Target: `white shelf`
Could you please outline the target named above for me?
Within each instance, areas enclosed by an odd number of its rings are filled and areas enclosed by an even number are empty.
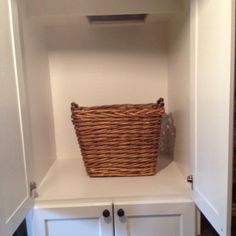
[[[157,197],[163,198],[190,196],[191,191],[189,186],[177,167],[175,162],[164,159],[159,162],[159,171],[155,176],[139,177],[116,177],[94,178],[88,177],[85,171],[82,160],[79,158],[77,159],[57,159],[38,189],[39,197],[36,202],[40,203],[49,201],[50,202],[83,200],[86,201],[97,199],[111,199],[116,200],[128,198],[138,198],[147,199]]]

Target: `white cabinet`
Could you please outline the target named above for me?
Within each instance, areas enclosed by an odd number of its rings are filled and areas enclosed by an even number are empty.
[[[33,211],[33,224],[32,235],[37,236],[64,236],[68,235],[75,236],[113,236],[142,236],[146,235],[151,236],[159,235],[166,236],[195,236],[195,226],[194,222],[195,216],[195,210],[193,202],[154,202],[150,203],[146,202],[141,203],[139,202],[123,202],[111,204],[107,204],[103,203],[99,204],[84,205],[69,207],[49,207],[51,206],[36,208]],[[104,214],[109,211],[109,216]]]
[[[115,235],[118,236],[145,236],[143,235],[154,236],[158,235],[165,236],[195,236],[195,225],[193,221],[195,219],[195,215],[194,204],[191,202],[185,202],[177,203],[171,202],[167,203],[166,202],[162,203],[132,203],[134,204],[126,203],[114,203],[115,229]]]
[[[232,13],[234,6],[234,1],[218,1],[210,0],[208,1],[196,1],[193,6],[193,12],[196,17],[193,29],[194,45],[193,57],[194,89],[192,92],[193,98],[195,102],[193,106],[195,116],[192,123],[194,132],[192,139],[194,144],[192,151],[194,158],[194,162],[193,166],[194,172],[194,185],[193,198],[197,205],[204,214],[220,234],[225,235],[230,234],[231,208],[231,202],[232,176],[232,154],[233,148],[232,144],[233,122],[233,101],[232,97],[234,88],[234,75],[232,63],[234,63],[232,55],[234,55],[234,38],[235,26]]]
[[[80,204],[80,206],[64,207],[59,207],[35,208],[33,212],[32,225],[32,236],[64,236],[68,235],[73,236],[112,236],[113,234],[112,206],[112,204],[106,203],[101,204]],[[106,210],[110,212],[110,216],[104,217],[102,213]]]
[[[191,203],[182,202],[174,203],[176,199],[192,195],[191,200],[205,215],[221,236],[230,236],[232,168],[232,137],[233,117],[235,0],[172,0],[126,1],[112,2],[104,0],[98,4],[93,0],[81,1],[0,0],[1,4],[0,11],[0,75],[1,79],[0,94],[0,148],[1,152],[0,167],[0,236],[10,236],[34,204],[34,199],[30,196],[29,181],[36,181],[39,186],[37,203],[50,201],[51,207],[40,207],[35,210],[33,217],[37,234],[51,236],[63,234],[63,229],[68,229],[71,236],[81,230],[88,235],[112,235],[113,231],[118,235],[142,235],[144,231],[143,225],[150,226],[149,236],[159,231],[164,235],[192,235],[194,231],[194,222]],[[90,179],[84,172],[84,168],[76,162],[81,159],[70,119],[69,103],[77,100],[87,105],[98,105],[108,103],[131,103],[150,102],[160,94],[166,97],[167,111],[172,113],[176,132],[174,155],[161,162],[156,177],[134,178],[118,178]],[[87,15],[142,13],[148,14],[145,24],[137,25],[90,25],[86,19]],[[101,214],[105,207],[111,211],[114,204],[112,223],[106,222]],[[128,198],[133,200],[137,197],[143,200],[138,203],[122,203],[119,199]],[[186,178],[189,174],[193,174],[193,192],[187,184]],[[164,203],[145,203],[147,198],[159,199],[161,197]],[[82,199],[92,204],[85,206],[78,205],[72,202]],[[58,207],[56,203],[64,200],[71,203],[69,207]],[[125,212],[125,217],[117,217],[116,213],[121,207]],[[109,199],[109,204],[94,206],[102,199]]]
[[[0,14],[0,34],[1,39],[0,46],[1,50],[0,57],[1,62],[0,69],[0,76],[1,80],[0,91],[0,114],[0,151],[1,149],[0,159],[0,231],[1,235],[11,235],[24,218],[28,211],[33,206],[33,202],[30,196],[29,187],[29,183],[31,179],[31,171],[29,167],[26,163],[29,159],[30,141],[28,134],[28,122],[27,111],[28,113],[27,103],[25,95],[25,88],[21,53],[16,54],[20,46],[18,31],[13,29],[12,14],[16,17],[15,23],[19,23],[17,21],[18,16],[15,1],[1,1]]]

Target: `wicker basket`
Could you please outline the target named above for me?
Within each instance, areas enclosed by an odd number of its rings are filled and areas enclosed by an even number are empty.
[[[164,101],[161,97],[156,104],[132,105],[119,105],[88,107],[79,107],[76,103],[71,103],[72,119],[87,172],[89,176],[93,177],[116,176],[142,176],[155,175],[156,171],[156,166],[160,136],[161,123],[162,117],[165,112],[164,107]]]

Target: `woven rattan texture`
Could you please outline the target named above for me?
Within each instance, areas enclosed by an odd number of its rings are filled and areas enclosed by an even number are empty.
[[[80,147],[87,173],[92,177],[119,176],[143,176],[154,175],[156,172],[158,152],[160,140],[161,122],[165,111],[162,97],[157,103],[133,105],[119,105],[88,107],[80,107],[74,103],[71,104],[72,120]]]

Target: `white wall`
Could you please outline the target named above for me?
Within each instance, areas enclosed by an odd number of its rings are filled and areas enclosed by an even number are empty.
[[[155,102],[160,96],[167,99],[167,47],[166,43],[167,39],[166,25],[164,23],[152,24],[127,26],[68,26],[48,28],[48,42],[53,106],[57,152],[58,158],[76,158],[80,156],[79,149],[76,138],[70,118],[70,103],[73,101],[78,103],[82,106],[87,106],[107,104],[132,103],[144,103]]]
[[[184,175],[186,176],[190,174],[191,159],[190,156],[190,88],[190,35],[189,4],[186,4],[186,12],[178,15],[170,21],[169,26],[168,69],[168,98],[169,110],[173,117],[176,128],[176,135],[174,151],[174,158],[181,170]]]
[[[52,107],[51,93],[49,73],[49,68],[47,48],[45,47],[44,30],[42,27],[33,23],[27,12],[27,7],[22,0],[22,4],[19,4],[20,8],[20,14],[22,30],[22,44],[25,62],[25,74],[28,99],[30,110],[30,121],[32,145],[32,161],[34,176],[34,180],[39,184],[56,157],[55,144],[54,129]]]

